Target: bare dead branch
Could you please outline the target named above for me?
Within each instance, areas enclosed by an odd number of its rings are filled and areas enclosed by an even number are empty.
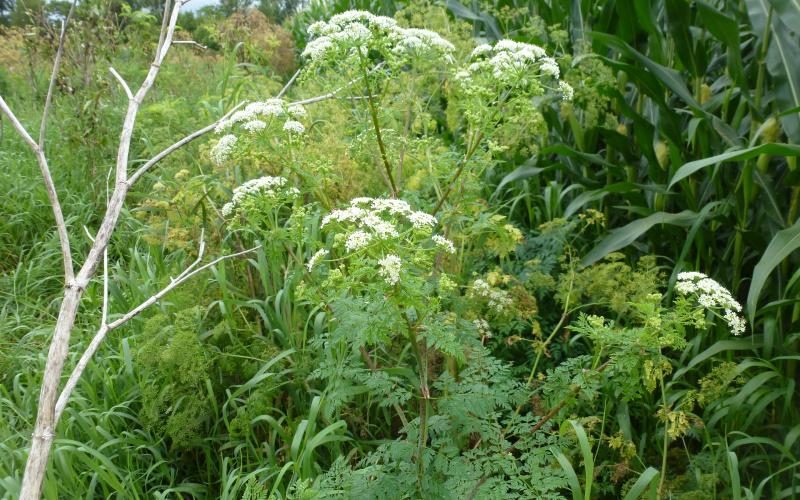
[[[124,91],[129,101],[133,99],[133,96],[130,88],[127,83],[117,71],[113,67],[109,67],[109,70],[113,76],[117,79]]]
[[[35,500],[39,498],[55,433],[58,390],[65,361],[68,354],[70,337],[83,293],[95,272],[115,228],[129,187],[126,181],[130,145],[133,129],[140,104],[153,84],[170,46],[183,0],[178,0],[167,22],[166,9],[155,57],[145,78],[136,94],[130,99],[123,124],[115,166],[116,180],[113,193],[108,202],[105,215],[86,259],[77,275],[73,277],[72,260],[63,217],[42,148],[37,145],[1,98],[0,107],[9,117],[36,154],[47,188],[59,232],[64,257],[66,286],[48,353],[42,380],[37,415],[20,491],[20,499]]]
[[[276,98],[282,98],[293,84],[299,76],[301,72],[301,69],[298,69],[293,75],[290,79],[276,96]]]
[[[68,284],[73,280],[74,274],[71,250],[66,225],[58,196],[43,149],[30,135],[0,95],[0,109],[9,119],[13,126],[29,146],[33,152],[37,160],[54,217],[62,253],[64,268],[65,283]]]
[[[77,0],[73,0],[65,20],[62,21],[58,44],[50,80],[41,119],[39,134],[39,139],[38,143],[40,148],[44,149],[48,112],[52,102],[52,98],[63,54],[67,27],[74,11]]]
[[[203,50],[207,50],[209,48],[208,47],[200,43],[193,40],[176,40],[171,43],[174,45],[190,45],[198,47]]]
[[[215,129],[217,125],[228,119],[231,115],[246,103],[240,102],[221,118],[211,124],[188,135],[170,146],[158,154],[148,161],[133,174],[127,181],[128,186],[132,185],[154,165],[173,152],[183,146]]]
[[[257,250],[261,245],[232,254],[222,256],[198,268],[194,269],[203,258],[204,242],[202,240],[198,258],[183,272],[158,292],[124,315],[111,323],[104,323],[97,332],[77,363],[59,396],[56,406],[55,419],[59,420],[66,405],[85,368],[109,332],[123,325],[157,302],[165,295],[178,286],[200,273],[224,260],[238,257]]]
[[[83,265],[80,270],[76,279],[78,286],[85,287],[98,266],[101,254],[107,245],[118,220],[129,187],[128,181],[128,162],[133,129],[140,105],[153,84],[163,61],[170,47],[180,9],[184,2],[178,0],[173,9],[168,22],[165,21],[155,56],[147,75],[136,93],[129,102],[121,133],[116,162],[115,186],[107,208],[105,216],[97,233],[95,242],[92,246]]]
[[[351,87],[365,78],[363,76],[354,79],[334,90],[326,94],[302,100],[293,102],[292,105],[305,105],[319,102],[335,98],[337,97],[339,93]],[[367,75],[380,69],[385,63],[380,63],[368,71]]]

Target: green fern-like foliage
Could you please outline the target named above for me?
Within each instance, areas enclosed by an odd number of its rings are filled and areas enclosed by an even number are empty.
[[[313,486],[318,498],[426,498],[459,499],[471,497],[496,499],[517,498],[560,498],[559,491],[566,483],[560,469],[555,468],[550,447],[558,445],[561,439],[557,434],[532,431],[538,418],[530,416],[520,417],[515,415],[515,408],[525,399],[526,391],[523,384],[514,379],[510,365],[492,357],[485,348],[475,345],[470,351],[468,363],[457,378],[446,372],[441,374],[432,388],[442,396],[430,404],[435,412],[427,420],[428,445],[424,451],[425,475],[418,483],[416,457],[419,434],[419,419],[412,420],[403,430],[403,436],[380,446],[351,467],[341,458]]]
[[[141,418],[146,427],[169,438],[173,447],[180,448],[188,446],[197,438],[202,427],[209,415],[204,384],[211,364],[211,357],[207,349],[200,341],[198,334],[202,311],[199,306],[178,311],[173,317],[162,314],[149,319],[145,327],[145,343],[137,356],[142,394]]]

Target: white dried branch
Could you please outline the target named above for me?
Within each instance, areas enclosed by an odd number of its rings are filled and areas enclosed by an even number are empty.
[[[55,416],[57,422],[58,421],[76,385],[89,362],[109,332],[123,325],[157,302],[165,295],[178,286],[200,273],[224,260],[238,257],[257,250],[261,245],[235,253],[222,256],[200,267],[195,269],[202,259],[204,250],[204,240],[201,244],[198,254],[198,258],[177,277],[158,292],[124,315],[110,323],[103,323],[84,352],[73,370],[58,399]]]
[[[95,242],[90,249],[86,259],[78,274],[76,279],[78,287],[85,287],[98,266],[102,254],[109,241],[116,224],[129,188],[128,179],[128,162],[133,129],[140,105],[153,84],[163,61],[171,45],[180,9],[184,2],[178,0],[173,8],[168,22],[165,20],[156,54],[147,75],[136,93],[129,102],[122,129],[115,167],[115,186],[104,218],[97,233]],[[166,6],[170,4],[168,0]]]
[[[276,98],[282,98],[294,83],[301,73],[301,69],[298,69],[292,76],[290,79],[276,96]]]
[[[231,115],[246,103],[240,102],[221,118],[205,127],[194,132],[186,136],[177,142],[173,144],[149,160],[132,175],[130,177],[127,182],[128,186],[132,185],[154,165],[173,152],[197,138],[202,136],[215,129],[217,125],[228,119]]]
[[[171,43],[174,45],[190,45],[198,47],[202,49],[207,51],[208,47],[196,41],[192,40],[176,40]]]
[[[115,228],[128,191],[127,172],[130,144],[137,113],[140,105],[153,84],[171,43],[180,9],[184,1],[178,0],[169,17],[165,16],[155,56],[147,75],[135,95],[129,101],[122,129],[115,167],[116,179],[114,190],[107,205],[106,213],[83,265],[77,275],[73,276],[72,263],[65,226],[56,194],[42,149],[30,137],[5,103],[0,98],[0,106],[33,149],[39,161],[56,218],[65,264],[66,286],[48,353],[42,380],[37,415],[20,491],[20,499],[35,500],[39,498],[55,433],[58,390],[65,361],[68,354],[70,337],[83,293],[95,272]],[[169,10],[170,1],[166,1],[165,13]]]
[[[109,70],[113,76],[117,79],[124,91],[129,101],[133,99],[133,95],[130,88],[127,83],[123,78],[113,67],[109,67]]]
[[[69,284],[73,279],[74,275],[72,257],[67,229],[57,192],[49,168],[43,149],[30,135],[0,95],[0,109],[9,119],[12,125],[29,146],[36,158],[44,181],[48,198],[53,212],[60,244],[64,267],[65,283]]]
[[[361,76],[350,81],[329,93],[314,97],[293,102],[292,105],[307,105],[331,99],[337,98],[339,93],[349,88],[365,78]],[[368,71],[368,74],[378,71],[385,63],[380,63]]]

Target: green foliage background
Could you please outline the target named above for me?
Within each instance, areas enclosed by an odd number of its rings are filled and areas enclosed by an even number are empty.
[[[302,51],[309,23],[355,7],[438,31],[467,53],[477,43],[507,38],[539,44],[558,57],[564,79],[576,89],[573,103],[547,106],[498,132],[497,142],[476,153],[476,164],[443,214],[463,237],[462,259],[449,267],[459,285],[481,275],[514,295],[514,315],[492,318],[493,338],[478,338],[469,327],[458,326],[458,345],[469,349],[468,363],[442,356],[435,365],[424,484],[418,484],[416,366],[398,345],[373,349],[381,369],[371,369],[357,353],[327,349],[321,340],[337,335],[335,324],[303,291],[279,251],[266,247],[244,260],[221,264],[110,337],[84,375],[59,427],[44,497],[189,498],[406,498],[550,498],[793,498],[800,494],[800,417],[797,404],[800,337],[800,173],[797,168],[800,138],[800,6],[784,0],[475,2],[443,4],[315,1],[280,22]],[[61,291],[58,244],[36,165],[4,119],[0,134],[0,493],[13,499],[19,488],[47,344]],[[82,2],[71,29],[48,134],[48,156],[73,233],[97,226],[104,207],[107,175],[125,102],[106,66],[112,65],[131,81],[141,80],[156,42],[158,17],[114,2]],[[281,162],[279,152],[267,150],[227,171],[211,165],[206,143],[198,142],[168,158],[134,192],[111,246],[111,314],[123,313],[153,294],[192,261],[202,227],[217,253],[265,238],[258,231],[229,233],[216,211],[233,187]],[[142,162],[182,136],[215,120],[242,99],[263,99],[276,94],[289,75],[264,56],[279,26],[264,44],[222,37],[226,13],[207,10],[181,21],[184,35],[210,45],[206,52],[175,46],[141,114],[131,156]],[[314,114],[314,139],[303,149],[313,179],[306,179],[322,213],[355,196],[381,193],[381,179],[367,175],[374,152],[364,107],[325,103]],[[450,177],[463,127],[444,88],[411,115],[385,101],[380,116],[389,131],[412,130],[413,142],[387,132],[389,150],[410,157],[405,190],[428,210]],[[648,297],[658,292],[670,303],[678,272],[699,270],[728,286],[746,307],[747,334],[735,339],[721,326],[643,345],[648,319],[670,316]],[[28,126],[37,126],[55,41],[39,22],[20,31],[0,30],[0,92]],[[87,293],[68,364],[74,363],[99,322],[102,286],[95,282]],[[376,313],[347,301],[352,331]],[[308,78],[291,91],[299,97],[320,94],[325,85]],[[433,79],[386,87],[388,97],[440,82]],[[464,318],[478,312],[467,300],[452,305]],[[38,19],[15,9],[17,24]],[[73,238],[79,255],[87,249],[86,239]],[[603,315],[609,322],[599,324],[581,313]],[[396,414],[395,405],[409,414],[406,426]],[[615,365],[605,371],[605,357],[614,352]],[[525,236],[520,243],[507,224]]]

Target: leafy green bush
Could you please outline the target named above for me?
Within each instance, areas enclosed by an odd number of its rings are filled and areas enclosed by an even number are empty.
[[[664,2],[657,5],[610,3],[595,9],[579,3],[436,5],[415,1],[390,18],[350,10],[336,3],[314,3],[290,22],[305,64],[288,95],[273,99],[281,85],[236,66],[236,56],[181,55],[198,74],[211,67],[200,107],[176,69],[166,74],[165,89],[143,112],[143,154],[170,140],[172,128],[198,125],[247,98],[207,143],[177,157],[152,179],[112,250],[112,314],[139,302],[191,261],[201,227],[216,250],[259,247],[250,257],[217,265],[211,277],[161,303],[160,309],[115,340],[86,373],[62,425],[45,496],[101,495],[278,498],[756,498],[797,494],[796,305],[794,145],[773,143],[794,133],[784,91],[791,67],[781,71],[772,45],[785,38],[784,26],[751,4]],[[0,310],[0,324],[11,333],[0,357],[0,407],[12,417],[0,425],[0,491],[12,497],[17,489],[46,324],[52,323],[54,241],[34,245],[45,233],[43,201],[26,189],[34,175],[22,168],[1,211],[43,214],[23,228],[8,216],[0,252],[14,261],[0,268],[8,294]],[[89,192],[103,193],[103,186],[72,183],[67,190],[87,206],[70,209],[76,221],[90,220]],[[24,166],[18,143],[0,156]],[[74,165],[89,142],[72,146]],[[101,303],[100,287],[93,284],[89,300]],[[772,22],[776,39],[761,36]]]

